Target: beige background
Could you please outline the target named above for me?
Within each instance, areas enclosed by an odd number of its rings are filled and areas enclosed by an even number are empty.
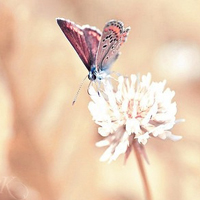
[[[128,75],[132,73],[146,74],[151,71],[154,81],[167,80],[167,86],[176,91],[176,95],[174,99],[177,103],[178,109],[177,118],[185,118],[187,122],[174,126],[173,134],[182,135],[183,139],[179,142],[165,141],[150,139],[146,148],[151,165],[145,165],[154,200],[200,200],[200,135],[199,131],[200,121],[200,9],[200,1],[160,0],[147,1],[143,0],[109,1],[85,0],[81,1],[75,0],[48,1],[24,0],[1,1],[0,6],[0,164],[0,199],[5,200],[19,199],[38,200],[123,200],[144,199],[144,194],[139,172],[134,154],[131,155],[125,167],[123,163],[123,156],[111,164],[100,163],[98,159],[105,149],[96,148],[94,144],[100,139],[97,133],[97,128],[91,118],[88,108],[89,97],[86,92],[89,81],[87,80],[80,93],[75,106],[71,106],[72,101],[83,78],[87,75],[87,71],[77,55],[57,25],[55,20],[57,16],[67,18],[81,25],[88,24],[95,26],[102,30],[105,23],[111,19],[118,19],[124,22],[125,26],[132,26],[127,42],[121,49],[122,54],[113,66],[113,70]],[[6,182],[6,187],[2,185]]]

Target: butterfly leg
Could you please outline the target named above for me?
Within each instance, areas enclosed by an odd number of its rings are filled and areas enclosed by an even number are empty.
[[[100,89],[101,83],[102,82],[98,81],[98,86],[95,80],[95,84],[97,89],[98,96],[100,97]]]
[[[115,71],[111,71],[110,75],[111,74],[114,74],[118,77],[122,75],[120,73]]]
[[[88,95],[91,95],[89,91],[92,83],[92,82],[91,80],[88,86],[87,91]]]
[[[90,90],[91,84],[94,84],[93,82],[94,82],[94,81],[89,81],[91,82],[89,83],[87,91],[88,95],[92,96],[90,95],[92,95],[89,90]],[[100,96],[100,92],[99,87],[100,89],[99,84],[99,82],[97,86],[96,82],[97,81],[95,81],[95,87],[97,91],[99,98]],[[93,88],[94,88],[94,87],[93,86]]]

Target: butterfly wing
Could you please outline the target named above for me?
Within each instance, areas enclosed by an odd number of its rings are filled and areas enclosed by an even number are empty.
[[[113,20],[111,20],[105,25],[99,45],[97,53],[97,57],[96,61],[97,71],[104,71],[108,70],[114,61],[118,58],[119,54],[119,49],[122,44],[126,41],[130,27],[124,28],[123,23],[119,21]]]
[[[83,30],[86,42],[88,46],[89,52],[90,56],[89,54],[90,60],[90,66],[95,65],[97,51],[99,44],[99,42],[101,38],[101,32],[97,29],[94,27],[90,27],[92,26],[85,25],[84,27],[83,25]]]
[[[97,50],[101,36],[101,32],[94,27],[88,26],[89,25],[82,26],[82,27],[69,20],[66,20],[61,18],[57,18],[57,22],[64,34],[67,38],[75,50],[86,67],[90,72],[90,70],[92,65],[95,64]]]

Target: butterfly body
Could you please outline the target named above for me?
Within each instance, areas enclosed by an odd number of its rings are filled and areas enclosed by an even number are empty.
[[[88,79],[92,81],[105,79],[104,78],[109,74],[109,70],[113,62],[118,58],[119,54],[119,49],[121,45],[125,42],[130,28],[124,28],[123,23],[119,21],[113,20],[109,21],[105,26],[102,33],[96,28],[88,25],[80,26],[69,20],[62,19],[58,17],[57,22],[64,34],[67,38],[77,53],[89,72]]]
[[[97,70],[96,72],[96,67],[97,66],[93,65],[90,70],[88,75],[88,79],[92,81],[96,80],[99,76]]]

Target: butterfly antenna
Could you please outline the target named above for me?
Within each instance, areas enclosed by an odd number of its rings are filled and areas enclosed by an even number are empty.
[[[90,86],[92,83],[92,82],[91,80],[88,86],[87,91],[88,95],[90,95],[89,90]]]
[[[81,88],[82,88],[84,82],[88,76],[86,76],[81,83],[77,92],[72,103],[73,106],[74,104],[75,103]]]

